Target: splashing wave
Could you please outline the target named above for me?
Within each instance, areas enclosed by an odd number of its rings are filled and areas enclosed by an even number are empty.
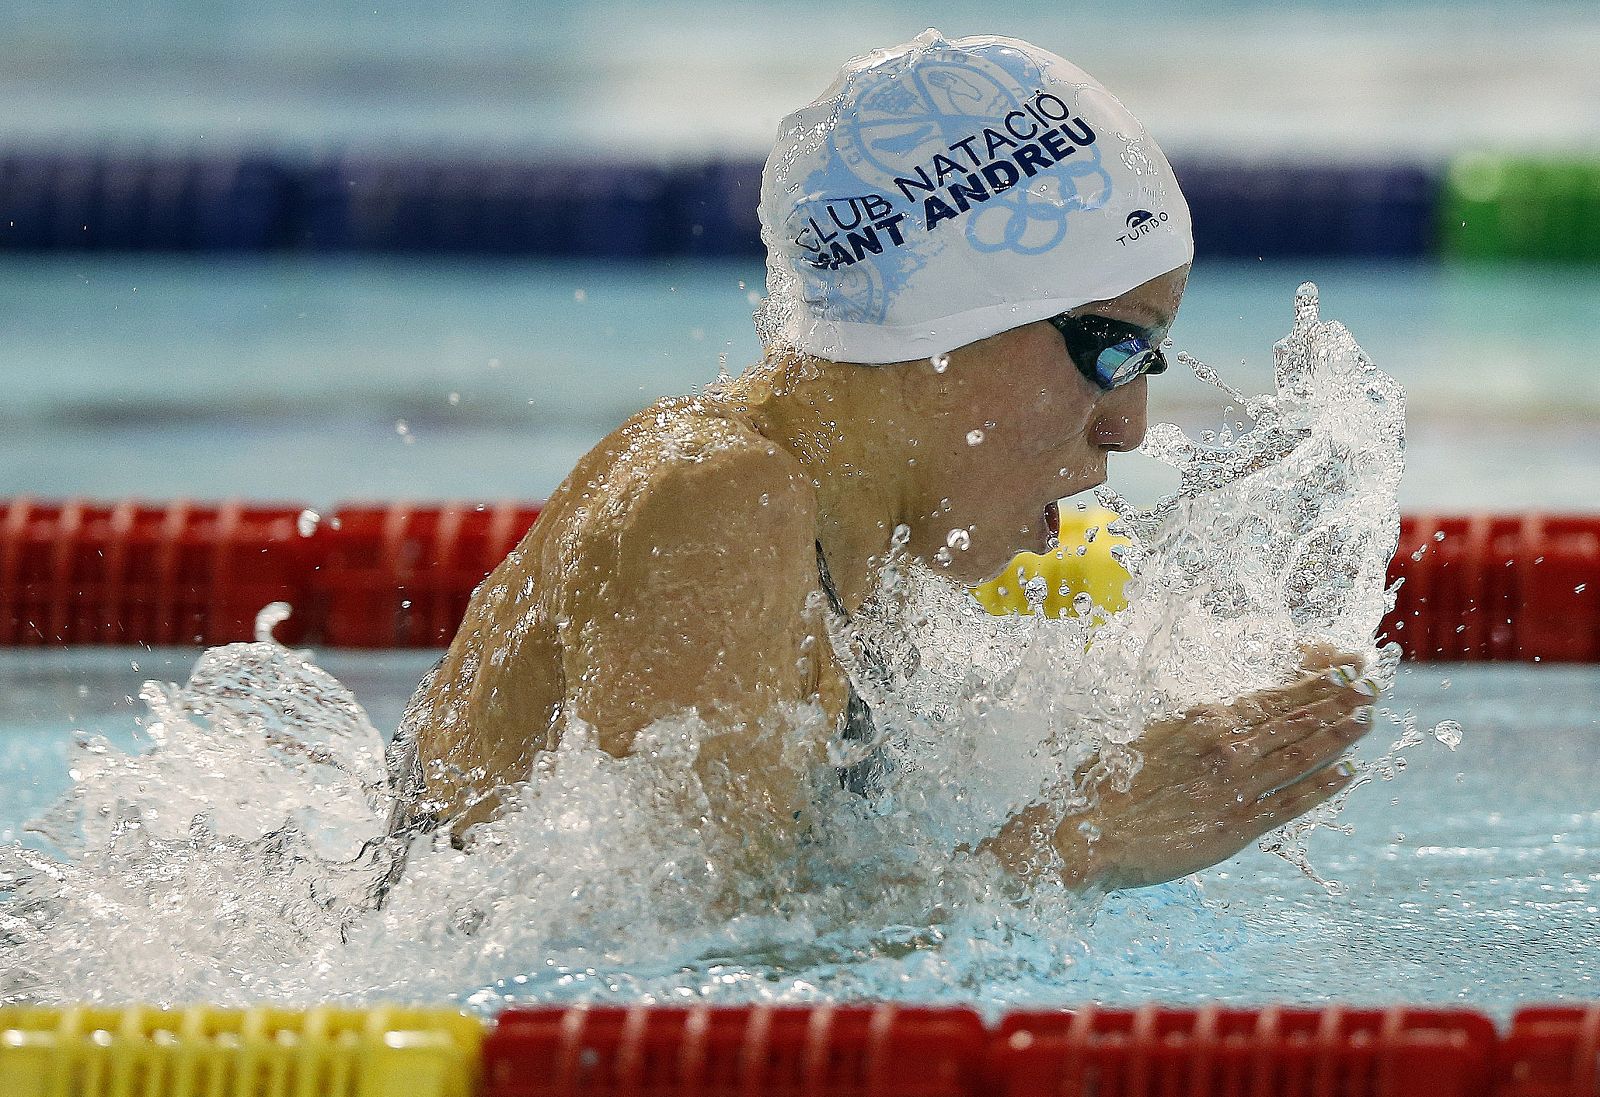
[[[715,732],[691,715],[649,727],[626,759],[598,750],[592,729],[573,724],[464,853],[441,838],[418,838],[381,910],[373,899],[391,861],[381,738],[351,694],[303,654],[265,640],[206,651],[186,684],[146,684],[145,750],[128,755],[93,737],[74,745],[69,793],[37,825],[30,843],[0,849],[0,1001],[454,1000],[488,1012],[509,1001],[894,997],[1000,1006],[1095,995],[1110,980],[1134,986],[1151,964],[1213,962],[1236,943],[1239,923],[1202,903],[1193,881],[1107,897],[1020,886],[968,849],[1047,788],[1082,806],[1141,766],[1139,731],[1154,719],[1294,679],[1304,644],[1324,642],[1367,659],[1387,686],[1399,655],[1373,638],[1391,598],[1384,577],[1399,534],[1396,494],[1403,458],[1404,395],[1339,325],[1319,320],[1314,286],[1298,291],[1292,333],[1275,347],[1276,392],[1245,399],[1200,362],[1187,363],[1235,402],[1221,431],[1192,440],[1171,425],[1152,428],[1146,450],[1180,470],[1179,493],[1140,514],[1106,493],[1132,537],[1130,607],[1081,619],[993,618],[933,570],[893,556],[879,593],[833,645],[842,654],[875,645],[891,680],[859,683],[878,717],[887,774],[882,794],[869,800],[843,792],[831,766],[817,773],[811,824],[797,848],[754,872],[749,859],[762,842],[708,808],[728,795],[695,760]],[[1337,814],[1338,801],[1262,842],[1310,872],[1305,837]],[[764,734],[814,737],[824,716],[814,704],[779,713]],[[1361,777],[1391,777],[1402,762],[1391,749]],[[848,765],[860,744],[839,744],[829,761]],[[1422,739],[1398,717],[1400,750]]]

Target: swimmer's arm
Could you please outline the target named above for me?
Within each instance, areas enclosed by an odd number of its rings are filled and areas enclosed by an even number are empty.
[[[1132,888],[1176,879],[1225,860],[1268,831],[1300,816],[1348,786],[1353,772],[1336,761],[1372,727],[1367,710],[1374,698],[1369,683],[1330,668],[1359,660],[1321,650],[1307,655],[1305,678],[1288,686],[1252,694],[1229,705],[1207,706],[1149,727],[1136,743],[1144,763],[1124,793],[1103,782],[1096,807],[1071,815],[1052,803],[1034,804],[1010,819],[983,847],[1014,873],[1027,879],[1054,869],[1069,887]]]
[[[602,747],[617,756],[628,753],[638,731],[662,719],[694,709],[716,733],[701,751],[700,770],[731,776],[734,788],[724,809],[752,826],[791,829],[796,812],[805,807],[811,759],[806,749],[786,749],[771,719],[776,708],[806,700],[806,601],[815,585],[815,496],[792,456],[746,434],[721,440],[695,460],[664,460],[629,503],[617,536],[604,550],[581,554],[590,565],[570,583],[573,599],[562,645],[570,714],[596,727]],[[822,737],[818,734],[810,752],[820,757]]]

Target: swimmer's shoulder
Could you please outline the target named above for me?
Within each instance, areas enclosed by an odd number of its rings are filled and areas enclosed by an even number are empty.
[[[606,538],[641,529],[680,530],[686,536],[735,533],[725,525],[742,521],[767,528],[774,533],[803,520],[810,545],[815,527],[815,489],[795,455],[759,433],[749,421],[714,402],[695,397],[667,398],[632,416],[585,456],[550,500],[550,509],[571,517],[585,532]]]
[[[802,672],[813,624],[808,610],[816,587],[816,492],[798,459],[739,418],[670,404],[633,436],[606,481],[613,511],[604,518],[590,518],[574,540],[578,550],[562,575],[559,614],[574,637],[567,656],[576,669],[567,680],[585,679],[573,711],[596,726],[630,735],[648,721],[689,706],[738,724],[759,718],[778,702],[802,702],[815,691]]]
[[[618,484],[623,531],[661,546],[688,546],[703,540],[756,552],[766,546],[805,549],[808,561],[813,552],[816,524],[816,492],[803,467],[790,451],[760,434],[748,420],[695,401],[664,401],[623,426],[622,432],[629,440]]]
[[[815,584],[816,492],[807,472],[791,452],[762,435],[748,420],[710,399],[681,397],[662,400],[629,418],[585,455],[549,499],[541,518],[520,548],[538,561],[545,596],[562,604],[546,606],[549,613],[582,618],[585,607],[573,603],[619,581],[630,584],[674,572],[674,560],[684,567],[719,565],[706,579],[739,586],[753,571],[767,570],[767,580],[783,587],[805,581]]]

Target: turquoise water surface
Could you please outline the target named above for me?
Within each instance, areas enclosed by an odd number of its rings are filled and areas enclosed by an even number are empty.
[[[1455,751],[1431,739],[1403,753],[1408,763],[1397,777],[1358,789],[1343,817],[1352,834],[1318,832],[1310,846],[1314,865],[1345,888],[1332,896],[1282,861],[1253,848],[1189,881],[1112,897],[1091,916],[1078,941],[1036,939],[1012,930],[998,954],[993,933],[969,939],[906,931],[919,948],[885,947],[893,926],[853,940],[822,940],[706,955],[664,955],[654,967],[611,968],[602,957],[501,956],[497,981],[455,988],[457,998],[486,1011],[514,1002],[705,997],[724,1000],[887,997],[918,1001],[971,1001],[988,1007],[1080,1001],[1413,1002],[1470,1004],[1504,1015],[1521,1003],[1595,997],[1600,962],[1600,791],[1592,777],[1600,768],[1600,667],[1416,666],[1403,669],[1391,704],[1428,726],[1446,717],[1462,721],[1465,737]],[[121,746],[135,743],[140,706],[130,698],[144,677],[184,678],[192,651],[0,652],[0,758],[11,780],[0,814],[0,838],[15,838],[18,825],[66,785],[66,745],[75,729],[100,732]],[[325,661],[369,708],[379,728],[391,729],[416,678],[431,664],[432,653],[328,653]]]
[[[736,373],[760,354],[749,316],[765,275],[759,263],[417,265],[395,262],[7,256],[0,266],[0,351],[8,397],[0,405],[0,494],[289,499],[320,506],[351,499],[540,499],[549,493],[581,454],[628,415],[662,395],[687,392],[716,378],[720,360]],[[1295,286],[1309,277],[1322,288],[1322,316],[1341,321],[1408,393],[1408,453],[1400,500],[1406,510],[1594,509],[1600,502],[1600,375],[1592,361],[1600,320],[1600,272],[1566,268],[1462,268],[1301,260],[1272,263],[1201,263],[1194,274],[1172,338],[1248,394],[1270,388],[1271,345],[1289,330]],[[1220,423],[1222,406],[1214,391],[1175,368],[1152,382],[1152,419],[1174,419],[1191,431]],[[1167,468],[1141,456],[1112,460],[1112,486],[1145,503],[1172,487]]]

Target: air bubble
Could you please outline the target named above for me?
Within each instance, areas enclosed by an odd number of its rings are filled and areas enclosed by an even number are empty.
[[[966,529],[956,528],[949,531],[946,542],[949,547],[958,551],[966,551],[970,546],[970,534]]]
[[[321,516],[316,510],[306,509],[300,512],[296,520],[296,529],[301,537],[312,537],[319,524]]]
[[[930,358],[930,362],[935,372],[941,374],[947,370],[950,362],[950,358],[949,354],[937,354]]]
[[[967,432],[966,439],[968,446],[976,446],[982,444],[985,438],[984,430],[975,428]]]

